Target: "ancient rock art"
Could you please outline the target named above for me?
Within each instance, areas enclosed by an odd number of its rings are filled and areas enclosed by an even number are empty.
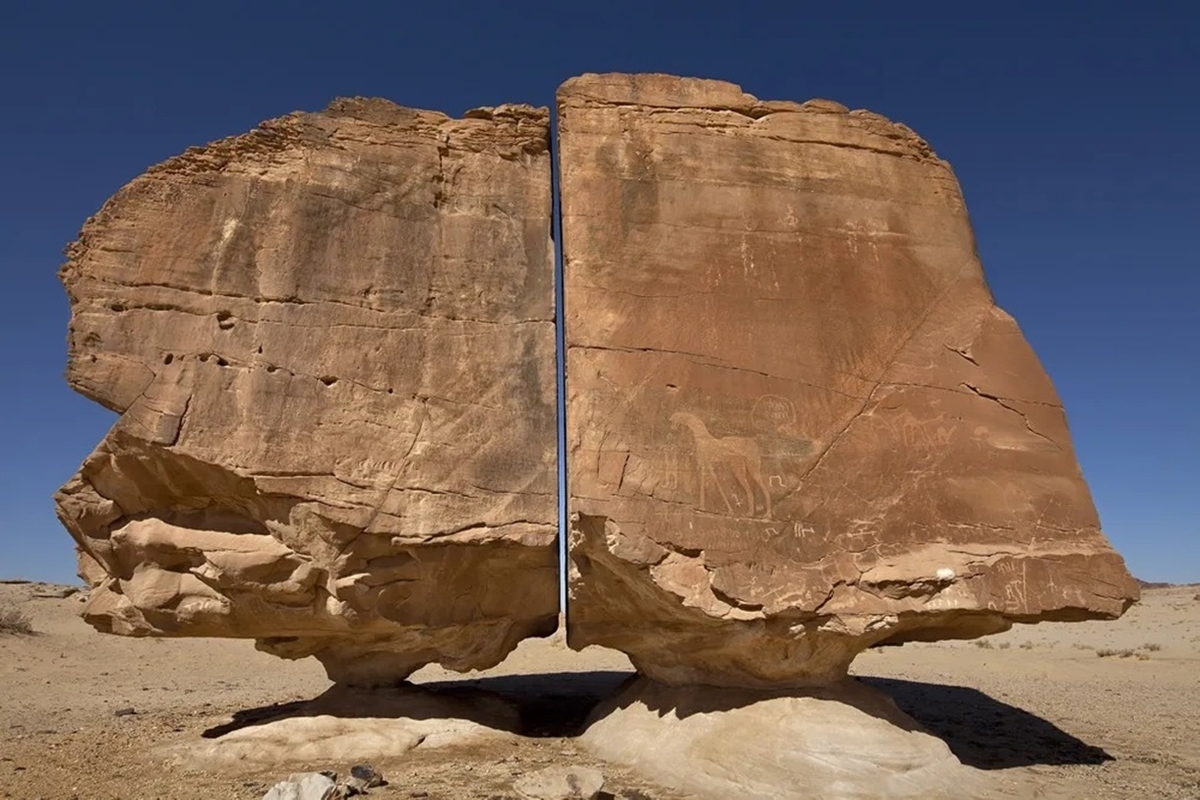
[[[318,656],[336,681],[390,684],[430,661],[461,670],[493,666],[525,636],[548,633],[557,625],[553,290],[548,112],[519,104],[473,110],[462,121],[377,100],[346,99],[317,114],[293,114],[161,163],[122,189],[86,224],[61,273],[72,304],[68,380],[76,390],[122,415],[118,423],[57,497],[60,517],[78,543],[81,570],[93,587],[84,616],[101,630],[130,635],[254,637],[260,648],[285,657]]]
[[[996,307],[986,286],[957,180],[926,142],[903,125],[828,101],[760,101],[728,83],[653,75],[588,75],[567,81],[558,94],[563,227],[570,532],[569,642],[576,648],[598,643],[626,651],[641,671],[665,683],[773,687],[837,681],[858,651],[880,642],[977,636],[1019,622],[1116,617],[1137,597],[1137,587],[1104,537],[1073,452],[1060,400],[1012,318]]]
[[[698,470],[699,492],[699,506],[706,509],[705,488],[710,478],[720,494],[727,512],[733,515],[739,511],[731,500],[730,494],[721,486],[725,476],[719,467],[726,467],[743,490],[746,503],[745,515],[754,517],[757,498],[755,492],[759,492],[765,507],[762,514],[767,517],[771,516],[771,493],[762,476],[762,455],[756,440],[746,437],[725,436],[718,438],[711,435],[702,421],[692,413],[676,412],[671,417],[672,422],[687,429],[693,438]]]

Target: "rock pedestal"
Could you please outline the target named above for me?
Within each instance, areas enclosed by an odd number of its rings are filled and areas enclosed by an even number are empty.
[[[665,683],[773,687],[835,682],[860,650],[879,643],[979,636],[1023,622],[1117,617],[1138,596],[1137,587],[1103,535],[1074,454],[1060,399],[1013,319],[996,306],[984,280],[961,192],[950,167],[907,127],[829,101],[763,102],[727,83],[656,75],[588,75],[567,81],[558,92],[565,292],[570,550],[569,642],[577,649],[594,643],[626,651],[640,671]]]
[[[655,781],[701,799],[780,800],[810,798],[946,798],[979,797],[982,784],[977,773],[961,764],[943,741],[923,730],[887,697],[852,680],[799,693],[769,693],[731,688],[664,686],[640,677],[596,710],[580,741],[592,754],[634,768]]]
[[[71,299],[69,382],[74,389],[122,415],[114,428],[57,497],[59,515],[78,545],[82,573],[94,587],[84,616],[100,630],[129,635],[254,637],[260,648],[285,657],[318,656],[338,682],[390,684],[430,661],[461,670],[494,666],[525,636],[551,632],[557,625],[553,280],[548,112],[519,104],[477,109],[461,121],[376,100],[345,99],[316,114],[293,114],[154,166],[117,193],[85,226],[60,274]]]

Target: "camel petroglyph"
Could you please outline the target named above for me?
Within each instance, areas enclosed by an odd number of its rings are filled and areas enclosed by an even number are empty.
[[[699,481],[699,503],[701,508],[706,508],[706,486],[709,476],[716,486],[729,513],[737,513],[717,471],[718,466],[725,465],[746,494],[752,517],[755,513],[756,500],[753,486],[762,494],[765,502],[764,516],[770,517],[772,512],[770,491],[762,476],[762,456],[757,442],[751,438],[729,436],[716,438],[710,434],[704,422],[695,415],[687,412],[675,412],[670,419],[673,426],[688,428],[694,442]]]

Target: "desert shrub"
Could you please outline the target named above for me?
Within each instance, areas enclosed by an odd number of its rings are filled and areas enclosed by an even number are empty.
[[[1032,650],[1035,646],[1032,641],[1027,640],[1020,645],[1020,648],[1024,650]]]
[[[1151,652],[1157,652],[1162,650],[1162,646],[1157,643],[1148,643],[1143,645],[1141,649]]]
[[[11,605],[0,606],[0,634],[21,634],[28,635],[34,632],[31,618],[23,610]]]
[[[1096,652],[1097,656],[1102,658],[1109,657],[1113,657],[1128,658],[1136,655],[1136,651],[1133,649],[1124,649],[1120,650],[1104,648],[1105,649],[1097,649]]]
[[[1010,642],[1001,642],[998,646],[1000,650],[1008,649],[1012,646]]]
[[[983,649],[993,649],[994,645],[990,640],[982,639],[975,639],[973,642],[974,646]]]

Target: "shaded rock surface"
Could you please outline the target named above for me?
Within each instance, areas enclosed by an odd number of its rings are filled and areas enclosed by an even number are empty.
[[[837,680],[857,653],[877,643],[979,636],[1022,622],[1118,617],[1138,595],[1138,588],[1105,538],[1075,457],[1060,399],[1013,319],[996,306],[986,285],[959,186],[950,168],[908,127],[828,101],[763,102],[727,83],[656,75],[588,75],[567,81],[558,92],[564,255],[570,539],[570,644],[600,644],[626,651],[640,670],[664,682],[774,687]]]
[[[852,681],[789,694],[729,688],[669,686],[638,677],[612,700],[598,707],[580,741],[593,755],[632,767],[654,782],[682,790],[690,797],[719,799],[736,798],[771,800],[788,798],[979,797],[982,784],[976,771],[960,764],[943,741],[923,730],[884,695]]]
[[[78,543],[81,573],[93,587],[84,615],[98,629],[124,635],[254,637],[260,648],[291,659],[315,654],[336,681],[389,683],[432,661],[460,671],[496,664],[524,637],[554,630],[557,610],[553,291],[548,111],[516,104],[476,110],[459,120],[374,99],[338,99],[322,113],[297,113],[266,122],[252,132],[196,148],[151,169],[118,192],[85,226],[60,274],[71,300],[69,382],[73,388],[122,416],[57,498],[59,516]]]

